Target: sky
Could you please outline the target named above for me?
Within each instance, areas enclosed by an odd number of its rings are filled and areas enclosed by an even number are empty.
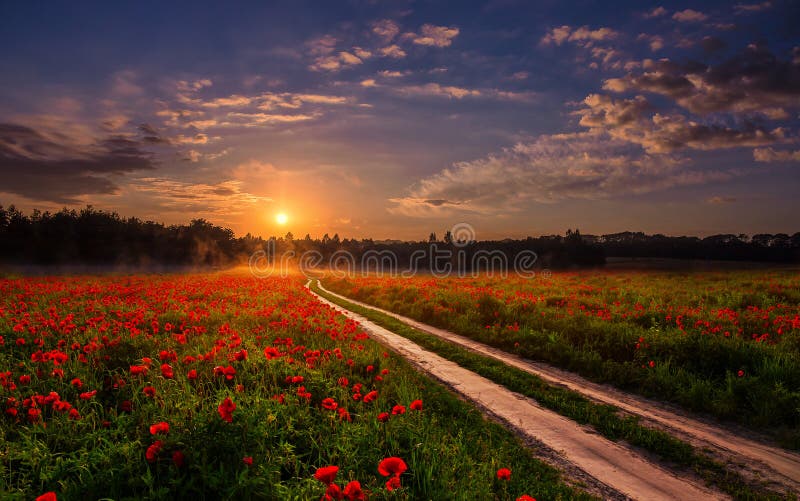
[[[477,2],[351,0],[340,2],[0,2],[0,204],[25,210],[93,207],[171,224],[202,218],[233,229],[239,235],[294,235],[419,239],[461,223],[471,225],[478,239],[562,234],[570,227],[594,235],[628,230],[680,235],[798,232],[800,202],[800,3],[791,1],[736,2],[629,2],[486,0]],[[275,221],[278,213],[287,215],[284,226]]]

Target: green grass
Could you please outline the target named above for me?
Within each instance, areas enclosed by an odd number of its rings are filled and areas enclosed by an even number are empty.
[[[325,293],[313,282],[311,286],[316,293],[341,306],[364,316],[377,324],[411,340],[421,346],[511,390],[534,399],[543,406],[580,423],[588,425],[604,436],[615,441],[624,441],[654,454],[663,460],[696,473],[708,482],[737,499],[778,499],[791,498],[767,490],[760,486],[751,486],[738,474],[706,456],[690,445],[664,432],[640,425],[638,418],[632,416],[620,417],[618,408],[595,403],[575,392],[551,385],[536,376],[493,359],[476,353],[411,327],[390,316]]]

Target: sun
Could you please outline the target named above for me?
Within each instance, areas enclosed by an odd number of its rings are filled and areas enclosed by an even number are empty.
[[[284,225],[287,224],[288,220],[288,215],[282,212],[275,215],[275,219],[276,223],[280,225]]]

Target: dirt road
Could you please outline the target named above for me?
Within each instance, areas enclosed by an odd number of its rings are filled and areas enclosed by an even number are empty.
[[[319,300],[360,323],[362,329],[374,339],[395,351],[425,372],[431,375],[509,426],[532,442],[539,443],[556,454],[558,460],[565,462],[585,473],[607,489],[602,489],[602,496],[650,500],[700,499],[727,499],[724,495],[703,486],[691,479],[679,477],[620,444],[613,442],[558,414],[541,407],[534,401],[511,391],[452,362],[422,348],[409,340],[374,323],[362,316],[340,307],[317,295]]]
[[[550,383],[565,387],[597,402],[614,406],[628,413],[639,416],[649,424],[664,430],[695,445],[711,450],[718,459],[734,463],[740,466],[740,471],[767,482],[778,489],[800,492],[800,455],[749,437],[746,431],[728,429],[713,422],[695,417],[671,406],[622,391],[611,386],[592,382],[577,375],[546,364],[525,359],[451,332],[428,325],[407,317],[363,303],[329,291],[320,285],[321,289],[332,295],[393,317],[415,328],[535,375]]]

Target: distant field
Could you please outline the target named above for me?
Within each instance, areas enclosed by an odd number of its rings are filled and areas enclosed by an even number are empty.
[[[3,499],[31,499],[51,491],[61,499],[320,499],[328,493],[331,499],[514,499],[526,493],[546,499],[580,499],[588,496],[565,485],[555,470],[541,462],[508,431],[485,420],[478,411],[428,379],[360,331],[356,324],[319,303],[303,286],[303,277],[256,279],[246,276],[206,275],[118,276],[100,277],[53,277],[0,279],[0,491]],[[510,479],[497,478],[501,468],[510,468]]]
[[[591,378],[742,424],[777,437],[786,447],[800,448],[800,275],[790,270],[769,269],[726,271],[593,271],[555,274],[548,278],[498,278],[434,279],[430,277],[327,279],[325,287],[342,294],[435,325],[529,358],[545,361]]]

